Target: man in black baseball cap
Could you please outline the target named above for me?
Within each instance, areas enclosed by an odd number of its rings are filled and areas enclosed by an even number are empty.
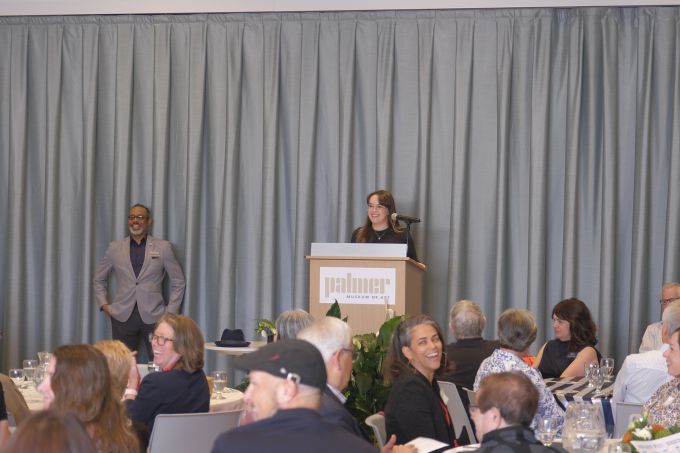
[[[222,433],[215,442],[212,453],[231,452],[258,452],[275,451],[279,453],[304,451],[309,452],[321,451],[325,453],[366,452],[376,452],[367,442],[343,429],[324,421],[318,412],[321,402],[322,390],[326,385],[326,373],[324,360],[316,347],[304,340],[290,339],[268,344],[254,353],[242,356],[235,360],[235,367],[249,371],[250,384],[246,390],[244,399],[256,422]]]

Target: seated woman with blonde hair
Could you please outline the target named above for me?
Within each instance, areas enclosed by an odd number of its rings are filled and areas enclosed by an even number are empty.
[[[103,452],[122,452],[131,453],[140,451],[138,440],[132,429],[124,408],[119,399],[114,397],[111,390],[111,377],[106,359],[102,353],[91,345],[82,344],[78,345],[64,345],[55,349],[48,363],[47,372],[43,381],[37,388],[43,396],[44,407],[59,413],[73,413],[85,427],[93,441],[96,451]]]
[[[192,413],[209,412],[210,394],[207,380],[203,371],[204,361],[204,341],[202,333],[194,321],[187,316],[165,313],[157,322],[154,332],[150,336],[153,353],[153,361],[162,371],[149,374],[141,382],[135,363],[131,365],[131,376],[124,396],[130,418],[146,425],[150,434],[157,414]]]

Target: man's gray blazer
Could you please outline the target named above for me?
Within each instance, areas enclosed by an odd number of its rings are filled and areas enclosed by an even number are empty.
[[[109,273],[113,270],[117,288],[115,297],[110,307],[112,316],[118,321],[123,322],[127,321],[133,310],[136,301],[142,321],[148,324],[153,324],[166,312],[177,313],[180,307],[185,289],[185,280],[183,272],[174,254],[171,244],[167,241],[148,235],[146,239],[145,256],[143,265],[138,277],[135,277],[130,258],[130,237],[110,243],[104,257],[97,267],[93,280],[96,302],[100,308],[105,304],[109,303],[107,295]],[[166,273],[170,278],[171,290],[167,309],[164,302],[162,291],[162,283]]]

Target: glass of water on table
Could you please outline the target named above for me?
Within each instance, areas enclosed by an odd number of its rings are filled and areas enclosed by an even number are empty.
[[[614,363],[615,363],[613,358],[606,357],[601,359],[600,364],[600,368],[604,371],[605,375],[605,378],[606,382],[611,382],[614,369]]]
[[[215,399],[226,399],[222,394],[226,389],[227,385],[227,375],[226,371],[217,370],[219,371],[213,371],[212,375],[213,379],[213,394],[215,395]]]
[[[544,417],[540,416],[536,416],[537,422],[535,430],[536,437],[543,445],[547,446],[551,445],[556,435],[557,431],[557,425],[555,419],[548,416]]]
[[[33,381],[35,370],[38,365],[38,360],[32,359],[27,359],[23,361],[23,371],[26,381],[31,382]]]

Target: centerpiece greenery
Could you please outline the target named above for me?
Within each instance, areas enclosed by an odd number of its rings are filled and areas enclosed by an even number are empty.
[[[658,424],[648,424],[648,413],[643,413],[643,415],[634,420],[630,425],[628,430],[623,436],[622,441],[629,444],[633,453],[638,451],[630,441],[647,441],[659,439],[680,433],[680,427],[676,425],[668,427]]]

